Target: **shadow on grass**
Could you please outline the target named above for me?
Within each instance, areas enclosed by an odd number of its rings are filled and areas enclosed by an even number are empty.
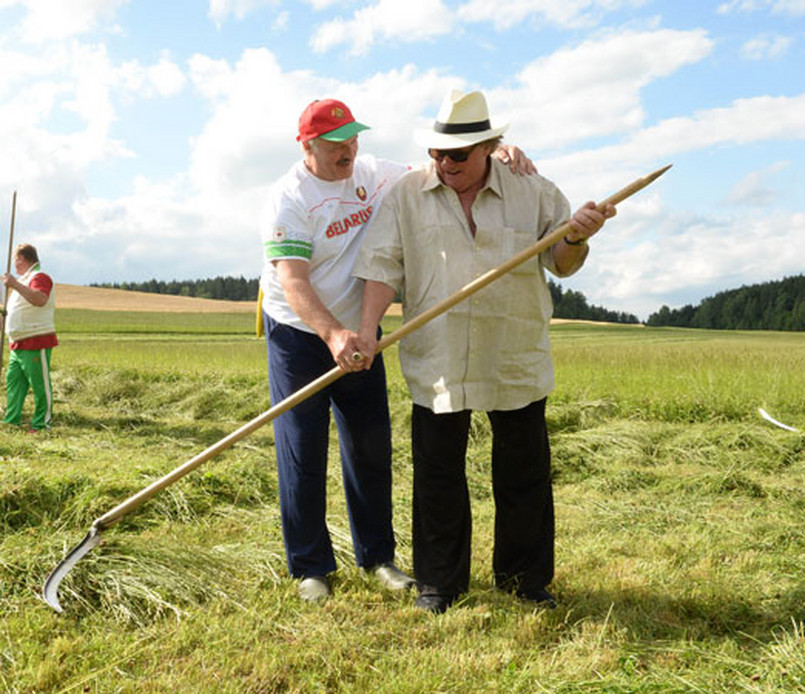
[[[539,628],[539,641],[566,640],[568,629],[588,632],[601,638],[618,633],[620,639],[646,646],[688,641],[704,643],[725,638],[747,644],[773,642],[776,628],[790,628],[792,620],[801,621],[805,615],[805,586],[775,596],[742,594],[738,585],[733,593],[685,595],[684,586],[668,585],[667,591],[647,589],[576,591],[572,588],[557,591],[557,608],[552,610],[521,600],[495,589],[473,586],[452,609],[488,607],[508,613],[518,611],[542,615]]]

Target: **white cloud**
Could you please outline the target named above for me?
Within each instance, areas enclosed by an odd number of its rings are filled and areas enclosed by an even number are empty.
[[[371,152],[380,156],[407,163],[418,163],[426,154],[414,140],[414,130],[431,127],[440,103],[449,89],[468,89],[463,79],[434,70],[421,72],[412,63],[398,70],[375,74],[360,84],[352,87],[354,103],[364,121],[373,128],[363,138],[363,146],[370,147]]]
[[[344,0],[304,0],[305,3],[310,5],[314,10],[323,10],[335,5],[342,4],[344,3]]]
[[[340,45],[346,45],[348,54],[355,55],[364,54],[375,44],[381,41],[392,40],[404,43],[425,41],[450,32],[455,19],[442,0],[407,0],[403,2],[396,0],[380,0],[377,4],[357,10],[351,20],[336,19],[321,25],[316,29],[311,39],[310,44],[314,51],[321,53]]]
[[[218,27],[232,15],[238,20],[242,20],[251,12],[260,8],[274,6],[278,4],[280,0],[209,0],[208,15]]]
[[[750,12],[758,10],[768,6],[770,4],[770,0],[729,0],[729,2],[725,2],[719,5],[717,9],[717,13],[722,14],[727,14],[733,12]]]
[[[312,99],[333,96],[345,100],[362,121],[373,127],[360,138],[363,149],[406,162],[406,153],[421,154],[410,138],[414,124],[430,100],[440,100],[451,81],[435,72],[419,73],[414,66],[372,76],[362,82],[352,84],[322,79],[309,72],[283,72],[272,53],[264,49],[245,51],[235,64],[198,55],[190,60],[190,79],[197,92],[206,100],[212,114],[194,141],[189,171],[164,183],[139,179],[130,194],[109,201],[77,191],[72,215],[55,226],[42,225],[41,243],[50,251],[48,265],[63,282],[80,268],[83,282],[119,279],[144,279],[168,271],[172,277],[195,277],[222,274],[259,275],[260,263],[257,223],[266,188],[302,155],[295,137],[298,115]],[[83,260],[91,249],[98,249],[90,266]],[[153,248],[161,248],[159,262],[154,263]],[[185,252],[190,242],[194,253]]]
[[[608,223],[592,243],[592,251],[586,267],[572,280],[573,287],[582,291],[591,303],[636,313],[643,319],[666,303],[675,308],[684,303],[698,303],[702,298],[726,289],[802,273],[801,258],[805,256],[805,213],[728,217],[705,217],[693,218],[664,210],[655,216],[641,218],[642,238],[622,234],[618,217]],[[630,223],[635,221],[635,206],[630,204],[629,214]],[[649,235],[646,230],[655,230],[660,233]],[[780,253],[779,248],[786,248],[786,253]]]
[[[101,144],[107,136],[109,128],[115,116],[110,90],[116,80],[115,69],[109,60],[105,48],[101,46],[77,46],[70,69],[72,98],[63,102],[63,108],[75,112],[86,124],[86,134],[93,137],[95,143]]]
[[[190,64],[191,79],[198,92],[210,101],[212,114],[199,136],[194,139],[190,176],[198,189],[212,196],[227,194],[240,189],[266,185],[286,169],[298,156],[299,148],[294,139],[299,114],[308,102],[337,87],[336,83],[316,78],[313,74],[303,71],[284,73],[271,52],[265,49],[245,50],[238,62],[232,67],[225,61],[213,61],[203,56],[194,56]]]
[[[276,32],[283,32],[287,30],[289,23],[290,15],[287,11],[278,13],[277,16],[272,24],[272,29]]]
[[[730,106],[699,111],[690,116],[665,119],[656,125],[636,132],[617,144],[563,155],[543,161],[543,166],[552,171],[559,180],[572,177],[578,181],[581,191],[591,191],[596,195],[606,193],[627,176],[639,173],[648,164],[671,162],[675,155],[687,152],[702,152],[716,147],[729,146],[734,147],[754,143],[805,139],[805,94],[793,97],[761,97],[735,100]],[[585,176],[577,172],[592,172]],[[511,140],[517,141],[514,133]]]
[[[590,302],[612,309],[635,312],[643,319],[664,304],[696,303],[702,298],[726,288],[801,273],[805,247],[805,213],[779,211],[768,204],[778,199],[771,178],[787,165],[782,161],[746,176],[730,191],[728,203],[755,209],[750,215],[700,217],[665,208],[661,201],[663,178],[628,202],[628,215],[619,215],[594,242],[595,254],[582,272],[568,281],[573,288],[582,291]],[[748,143],[805,139],[805,94],[794,97],[763,97],[735,100],[730,106],[700,111],[690,117],[671,118],[638,132],[618,144],[539,161],[540,170],[554,180],[561,181],[564,192],[575,204],[588,199],[602,199],[638,176],[684,152],[702,152],[715,147],[744,145]],[[673,168],[666,176],[676,175]],[[517,142],[516,132],[510,139]]]
[[[776,0],[773,4],[773,10],[776,12],[790,14],[796,16],[805,14],[805,0]]]
[[[741,51],[742,57],[752,60],[760,60],[768,58],[777,58],[784,54],[793,43],[793,38],[774,34],[772,35],[764,35],[752,38],[743,45]]]
[[[776,14],[784,14],[797,16],[805,14],[805,0],[730,0],[719,5],[717,9],[717,13],[722,14],[727,14],[733,12],[753,12],[767,9]]]
[[[511,28],[531,17],[543,17],[546,22],[568,28],[589,27],[599,23],[605,13],[622,9],[635,8],[645,4],[646,0],[472,0],[459,7],[457,12],[460,19],[467,22],[492,22],[497,30]]]
[[[738,182],[730,192],[727,201],[729,205],[743,206],[768,207],[775,202],[777,196],[774,188],[770,181],[773,175],[783,170],[788,166],[788,162],[779,162],[760,171],[751,172]]]
[[[3,68],[0,72],[0,98],[4,98],[11,94],[19,86],[23,88],[32,80],[37,80],[54,72],[54,63],[43,59],[43,55],[35,55],[16,50],[0,50],[0,64]],[[53,60],[60,60],[63,51],[49,46],[44,55]]]
[[[391,40],[401,43],[427,41],[452,32],[463,23],[492,23],[498,31],[505,30],[531,17],[541,16],[551,23],[568,27],[590,26],[598,23],[605,13],[645,4],[645,0],[471,0],[454,11],[442,0],[380,0],[374,4],[356,10],[350,20],[336,18],[317,27],[310,42],[314,51],[323,53],[343,44],[350,55],[362,55],[379,42]],[[335,4],[329,2],[313,2],[314,7],[321,8]]]
[[[61,39],[86,33],[97,28],[101,22],[111,20],[118,9],[129,2],[128,0],[58,0],[22,0],[5,4],[9,7],[24,5],[27,12],[21,24],[17,29],[21,39],[27,42],[39,44],[56,39]]]
[[[39,191],[38,179],[49,179],[55,174],[60,183],[55,187],[73,191],[82,187],[83,176],[89,163],[111,156],[123,156],[127,154],[122,144],[109,138],[109,128],[116,116],[109,91],[117,78],[103,47],[90,47],[73,44],[68,49],[56,45],[34,60],[27,56],[15,62],[26,67],[22,81],[15,81],[14,88],[7,91],[9,97],[0,104],[0,181],[13,181]],[[65,178],[72,175],[77,180],[72,184],[65,184]]]
[[[548,57],[533,62],[519,73],[515,87],[492,90],[489,95],[491,110],[495,113],[506,114],[512,125],[509,137],[526,147],[533,147],[543,152],[591,137],[631,132],[641,128],[645,117],[640,91],[649,84],[707,56],[712,49],[713,43],[703,30],[684,31],[659,30],[643,32],[619,32],[601,36],[573,47],[560,49]]]
[[[78,266],[86,264],[88,256],[92,258],[92,265],[82,269],[86,282],[107,280],[118,277],[145,279],[155,276],[155,257],[164,257],[166,249],[187,246],[187,231],[193,229],[193,253],[168,254],[179,273],[183,270],[191,272],[180,276],[197,276],[186,266],[196,255],[197,248],[206,248],[211,230],[201,208],[186,198],[182,176],[160,184],[153,184],[141,178],[136,180],[131,194],[114,200],[87,198],[75,201],[72,218],[63,220],[49,232],[39,236],[38,243],[44,247],[58,249],[47,254],[48,266],[59,281],[70,282],[70,276]]]
[[[41,53],[33,55],[17,51],[6,51],[4,64],[15,67],[11,76],[4,72],[0,88],[0,186],[18,190],[18,227],[21,236],[41,246],[49,266],[57,270],[60,281],[68,281],[69,273],[82,273],[101,260],[101,256],[131,239],[137,225],[123,231],[126,220],[120,205],[92,198],[87,186],[87,178],[92,166],[134,156],[124,143],[110,134],[118,118],[118,102],[140,98],[172,95],[180,88],[185,79],[179,68],[164,55],[154,65],[143,65],[135,61],[119,66],[112,62],[103,44],[84,44],[70,40],[65,42],[49,42]],[[108,222],[97,227],[90,225],[83,209],[93,206],[114,209],[108,219],[117,221],[118,227]],[[79,262],[72,264],[77,258],[78,249],[84,249]],[[147,209],[150,201],[142,198],[142,208]]]
[[[189,59],[190,78],[195,88],[208,100],[213,101],[226,96],[228,83],[234,73],[225,59],[214,60],[203,54],[195,54]]]
[[[372,128],[360,137],[361,148],[378,156],[406,162],[421,160],[424,154],[413,140],[414,129],[430,123],[438,105],[448,88],[464,85],[461,81],[433,70],[421,73],[414,65],[372,75],[360,82],[350,83],[321,78],[308,71],[283,72],[273,53],[265,49],[245,51],[235,65],[195,55],[190,62],[191,80],[198,91],[208,102],[212,112],[202,131],[193,141],[191,179],[207,199],[244,190],[262,189],[286,171],[300,156],[300,148],[295,139],[299,115],[311,100],[332,97],[345,101],[358,119]]]
[[[122,64],[118,71],[123,85],[132,93],[145,98],[164,97],[172,96],[180,92],[185,86],[187,79],[181,68],[171,60],[168,52],[164,51],[157,63],[149,66],[143,65],[138,61],[129,61]]]

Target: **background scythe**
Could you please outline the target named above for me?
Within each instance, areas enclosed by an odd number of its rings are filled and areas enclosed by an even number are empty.
[[[17,192],[14,190],[12,198],[12,206],[9,239],[6,273],[10,273],[11,269],[15,223],[16,204]],[[5,322],[9,290],[5,288],[4,295],[2,313],[2,325],[0,328],[0,375],[2,372],[3,366],[4,346],[5,340],[6,320]]]
[[[346,374],[340,367],[336,367],[271,408],[143,489],[95,520],[83,540],[70,551],[48,576],[43,586],[43,599],[54,609],[59,612],[63,611],[58,599],[58,588],[62,580],[78,561],[100,543],[102,532],[117,523],[120,519],[187,474],[285,412]],[[559,242],[572,228],[569,221],[560,225],[531,246],[495,268],[483,274],[450,296],[414,318],[378,342],[375,353],[382,351],[521,264]],[[670,164],[632,182],[597,205],[601,212],[608,205],[616,205],[650,184],[670,168]]]

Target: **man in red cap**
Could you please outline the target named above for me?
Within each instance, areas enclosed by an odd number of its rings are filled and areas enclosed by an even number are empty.
[[[300,579],[299,592],[303,600],[313,601],[328,597],[331,591],[328,575],[337,568],[326,522],[326,472],[331,409],[339,432],[342,472],[356,563],[376,576],[385,587],[396,590],[409,588],[414,582],[394,565],[395,541],[392,526],[391,475],[391,438],[384,366],[380,354],[366,371],[353,356],[360,353],[358,334],[363,283],[350,275],[367,225],[387,189],[409,168],[404,165],[358,154],[358,134],[369,127],[356,121],[347,105],[331,98],[312,102],[300,116],[298,137],[304,157],[272,187],[261,225],[264,256],[262,316],[267,340],[270,396],[275,404],[337,365],[349,374],[274,420],[281,514],[287,561],[291,575]],[[500,156],[528,169],[530,161],[523,164],[518,150],[508,148]]]

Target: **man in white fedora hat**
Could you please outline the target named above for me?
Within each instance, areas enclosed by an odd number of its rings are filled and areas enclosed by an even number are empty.
[[[301,145],[304,157],[273,185],[260,223],[265,260],[261,283],[263,298],[260,308],[267,341],[270,397],[273,403],[279,402],[337,365],[350,373],[273,421],[282,525],[289,572],[299,581],[299,595],[305,601],[319,601],[331,593],[329,574],[337,568],[326,520],[326,477],[331,411],[339,433],[343,477],[356,563],[377,577],[386,588],[402,591],[414,582],[394,565],[391,487],[391,434],[383,360],[377,358],[366,372],[352,357],[359,349],[357,333],[363,284],[350,275],[365,229],[386,191],[409,167],[369,156],[358,156],[358,134],[370,128],[356,120],[346,103],[332,98],[310,102],[299,118],[297,140]],[[497,155],[518,169],[533,169],[531,161],[511,146]]]
[[[563,240],[406,337],[399,346],[400,362],[412,396],[413,516],[413,563],[420,594],[415,605],[435,613],[444,611],[470,586],[471,516],[465,466],[471,411],[485,411],[492,425],[492,474],[496,513],[493,564],[496,586],[527,600],[552,608],[556,599],[547,589],[554,573],[554,517],[545,403],[555,381],[547,329],[553,308],[543,269],[563,278],[580,269],[588,254],[587,242],[616,211],[611,205],[603,214],[588,202],[571,217],[572,230]],[[432,158],[428,169],[406,173],[387,194],[363,243],[353,274],[365,280],[360,336],[365,368],[370,366],[378,322],[395,294],[401,293],[406,320],[426,311],[480,275],[514,256],[570,217],[570,205],[556,186],[542,176],[517,177],[490,157],[507,125],[493,127],[483,94],[453,91],[446,96],[433,128],[416,136]]]

